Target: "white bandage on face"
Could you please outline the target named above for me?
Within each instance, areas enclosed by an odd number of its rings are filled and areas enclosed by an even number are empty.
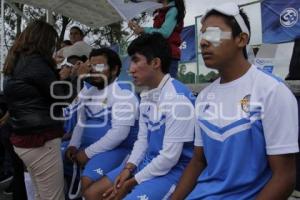
[[[207,27],[205,31],[204,32],[200,32],[199,39],[201,41],[203,39],[211,43],[215,47],[220,45],[222,39],[231,39],[232,35],[231,32],[227,32],[223,31],[218,27]]]
[[[73,67],[74,65],[66,60],[68,59],[66,57],[60,65],[61,66]]]
[[[108,66],[105,64],[93,64],[91,65],[93,70],[96,72],[102,72],[107,69],[108,69]]]

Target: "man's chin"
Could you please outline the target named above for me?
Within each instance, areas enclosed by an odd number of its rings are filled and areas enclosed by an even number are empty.
[[[211,69],[218,70],[218,68],[215,64],[208,62],[206,62],[204,63],[207,68]]]

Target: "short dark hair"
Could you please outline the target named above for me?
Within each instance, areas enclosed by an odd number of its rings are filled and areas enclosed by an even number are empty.
[[[204,21],[210,16],[215,15],[223,17],[226,24],[231,27],[232,31],[232,35],[233,37],[237,37],[242,31],[239,25],[233,16],[231,16],[225,15],[215,10],[211,10],[205,15],[202,21]],[[249,31],[249,38],[248,42],[249,44],[251,34],[250,25],[250,23],[248,17],[245,12],[241,9],[239,14],[240,14],[244,21]],[[245,58],[247,59],[248,57],[246,47],[244,47],[243,52]]]
[[[75,29],[79,31],[81,36],[84,37],[84,34],[82,30],[77,26],[72,26],[70,30],[73,29]]]
[[[69,40],[63,40],[62,43],[69,46],[72,45],[71,41]]]
[[[79,61],[85,62],[87,59],[88,58],[84,55],[80,56],[74,55],[72,55],[68,57],[67,60],[68,62],[72,62],[72,60],[74,60],[76,61],[74,62]],[[74,64],[73,62],[72,64]]]
[[[122,64],[122,63],[119,56],[116,52],[109,48],[105,47],[98,49],[93,49],[90,54],[89,57],[89,58],[99,56],[105,56],[107,60],[108,66],[109,64],[110,71],[114,70],[117,66],[118,67],[117,76],[119,76],[121,70]]]
[[[140,36],[134,40],[132,41],[127,50],[128,51],[128,55],[131,56],[135,54],[136,53],[138,53],[146,57],[148,63],[152,61],[155,58],[159,58],[161,61],[161,71],[165,74],[169,72],[169,69],[171,61],[171,52],[169,44],[167,40],[159,33],[145,33]]]

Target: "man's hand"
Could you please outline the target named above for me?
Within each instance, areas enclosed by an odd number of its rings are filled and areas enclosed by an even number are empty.
[[[75,162],[76,160],[76,156],[78,149],[74,146],[69,146],[66,151],[65,154],[66,158],[72,162]]]
[[[82,167],[85,166],[86,162],[87,163],[89,159],[86,154],[84,150],[80,150],[76,155],[76,160],[78,164]]]
[[[136,34],[138,35],[144,32],[144,29],[141,27],[136,23],[132,21],[129,21],[128,23],[128,27]]]
[[[91,71],[91,66],[89,61],[87,61],[84,63],[81,62],[78,67],[77,72],[77,74],[78,76],[83,75],[89,74]]]
[[[116,193],[117,190],[123,186],[124,182],[130,178],[131,177],[131,173],[130,170],[129,170],[126,168],[125,167],[116,179],[114,185],[114,192]]]
[[[114,190],[114,188],[111,188],[109,189],[103,194],[104,200],[122,200],[134,187],[138,184],[135,179],[136,178],[131,178],[123,183],[121,187],[117,189],[117,191]]]
[[[70,77],[71,71],[71,67],[67,67],[65,66],[60,70],[59,74],[60,78],[60,80],[64,80]]]
[[[111,187],[104,192],[102,196],[103,200],[110,200],[114,199],[114,198],[116,194],[114,192],[114,187],[113,186]]]

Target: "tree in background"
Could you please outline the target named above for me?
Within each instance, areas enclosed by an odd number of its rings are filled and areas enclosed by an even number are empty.
[[[132,39],[132,32],[127,27],[127,23],[119,22],[105,26],[97,28],[92,28],[75,21],[65,16],[59,14],[53,13],[53,17],[54,25],[59,35],[60,40],[63,41],[67,29],[74,25],[80,26],[86,35],[89,44],[96,48],[104,46],[110,46],[115,44],[119,44],[121,51],[121,55],[127,47],[128,41]],[[22,29],[26,26],[27,22],[18,15],[9,5],[5,4],[5,43],[6,50],[8,50],[15,39]],[[46,20],[46,9],[37,8],[27,5],[16,3],[12,5],[14,5],[19,8],[19,9],[27,19],[31,20],[38,19],[42,19]],[[147,15],[144,13],[135,19],[138,23],[142,23],[146,21]]]

